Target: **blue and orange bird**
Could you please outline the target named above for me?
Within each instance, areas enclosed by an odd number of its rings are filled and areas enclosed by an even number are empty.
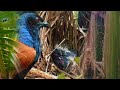
[[[21,15],[17,22],[18,32],[18,38],[19,42],[18,46],[17,50],[18,48],[19,53],[17,53],[17,57],[20,63],[21,69],[21,70],[15,77],[15,79],[24,79],[25,75],[29,72],[32,67],[37,61],[40,55],[41,51],[41,44],[39,36],[40,32],[40,28],[44,27],[48,27],[48,23],[47,22],[43,22],[45,21],[39,16],[35,13],[23,13],[25,14]]]

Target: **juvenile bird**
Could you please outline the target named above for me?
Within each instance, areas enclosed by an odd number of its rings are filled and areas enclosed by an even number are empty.
[[[62,70],[68,69],[67,68],[71,61],[74,62],[74,58],[76,57],[76,53],[71,51],[66,48],[64,48],[60,46],[61,47],[57,47],[53,53],[51,55],[53,62],[56,66]]]

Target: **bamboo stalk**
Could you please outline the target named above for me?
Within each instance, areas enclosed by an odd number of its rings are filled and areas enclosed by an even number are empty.
[[[120,27],[120,15],[118,11],[108,11],[106,14],[106,21],[105,32],[105,36],[104,40],[105,38],[104,47],[104,67],[107,80],[108,79],[115,79],[120,78],[120,76],[119,78],[120,72],[118,72],[118,68],[120,67],[118,64],[118,63],[120,60],[120,54],[119,56],[120,50],[120,40],[119,35],[120,29],[119,31]]]

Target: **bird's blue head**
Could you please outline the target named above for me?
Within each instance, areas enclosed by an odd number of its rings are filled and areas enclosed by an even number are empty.
[[[45,21],[38,15],[34,13],[25,13],[30,15],[27,19],[27,26],[30,26],[30,28],[34,28],[32,27],[36,26],[40,29],[42,27],[47,27],[48,29],[49,26],[47,22],[43,22]]]

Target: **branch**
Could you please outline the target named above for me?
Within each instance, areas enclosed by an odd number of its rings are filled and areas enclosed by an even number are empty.
[[[30,73],[31,76],[35,76],[47,79],[57,79],[57,76],[52,75],[48,73],[42,71],[35,68],[32,68],[28,74],[29,75]]]

